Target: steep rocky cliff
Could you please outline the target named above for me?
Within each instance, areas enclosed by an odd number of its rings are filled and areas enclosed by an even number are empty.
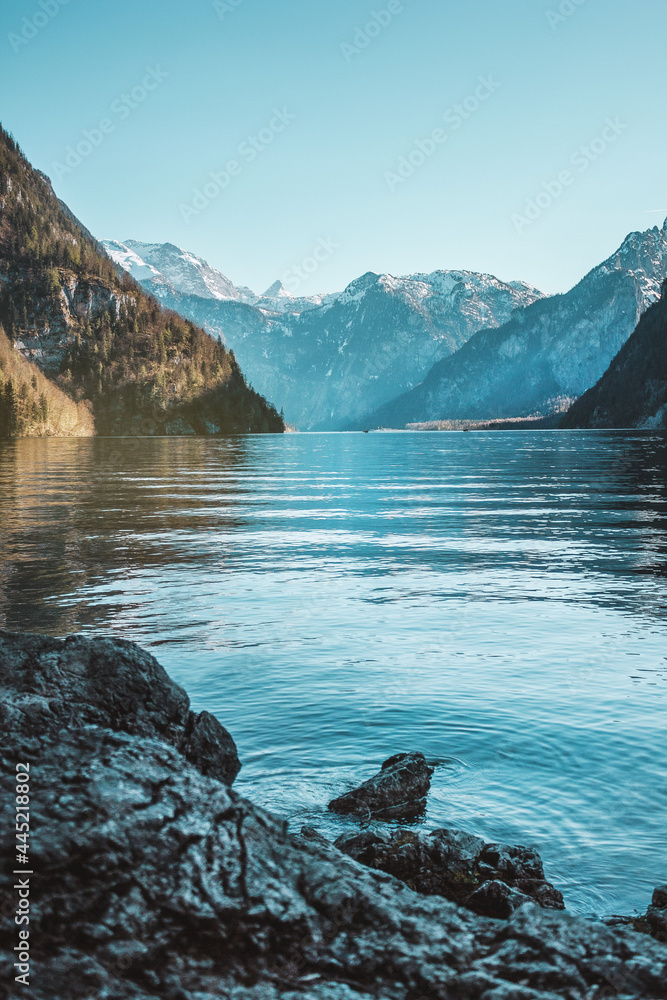
[[[47,178],[31,167],[12,138],[0,128],[0,321],[13,351],[38,367],[47,380],[38,392],[22,375],[19,361],[3,364],[3,378],[13,394],[27,393],[28,404],[17,423],[12,417],[10,436],[25,434],[66,433],[61,424],[43,419],[40,396],[52,394],[54,406],[63,394],[75,404],[88,401],[98,434],[223,433],[283,430],[283,422],[274,409],[247,385],[234,356],[195,324],[167,311],[128,276],[119,272],[95,241],[55,195]]]
[[[602,378],[575,403],[562,420],[561,426],[568,428],[632,428],[667,429],[667,281],[663,286],[662,298],[644,313],[635,331],[614,359]]]

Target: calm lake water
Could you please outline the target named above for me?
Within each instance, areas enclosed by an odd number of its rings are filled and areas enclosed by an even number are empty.
[[[233,439],[33,440],[0,443],[0,625],[56,635],[78,632],[123,636],[149,648],[190,695],[195,709],[213,711],[234,736],[244,765],[237,788],[299,826],[306,822],[333,836],[348,822],[326,815],[327,800],[373,773],[385,757],[404,749],[420,749],[437,764],[424,827],[457,826],[491,839],[536,845],[572,911],[604,913],[644,910],[654,886],[667,880],[667,445],[665,436],[650,433],[562,432],[295,435]]]

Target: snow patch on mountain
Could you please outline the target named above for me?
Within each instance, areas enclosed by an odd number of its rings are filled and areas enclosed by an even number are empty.
[[[245,286],[235,286],[232,281],[202,258],[171,243],[153,244],[129,239],[123,242],[102,239],[101,244],[112,260],[140,282],[148,285],[152,292],[163,299],[171,290],[184,295],[193,295],[206,299],[221,301],[238,302],[257,307],[266,314],[297,314],[332,302],[336,297],[335,293],[299,296],[289,291],[280,280],[273,283],[261,296]]]
[[[542,300],[514,313],[503,325],[485,324],[459,350],[436,362],[420,383],[365,417],[370,425],[398,427],[433,421],[496,419],[554,413],[554,401],[577,398],[597,382],[633,332],[643,312],[660,298],[662,284],[667,274],[667,221],[663,227],[629,234],[618,249],[601,264],[594,268],[569,292]],[[460,299],[462,313],[467,305]]]
[[[159,270],[142,258],[126,244],[116,241],[101,241],[108,256],[118,265],[131,275],[137,282],[152,281],[162,282],[163,278]]]
[[[517,310],[544,297],[541,292],[522,282],[505,282],[492,275],[456,270],[398,276],[370,271],[351,282],[342,292],[301,297],[277,280],[260,296],[238,287],[200,258],[171,244],[150,244],[129,240],[122,244],[106,241],[107,252],[121,265],[138,273],[142,262],[151,268],[148,279],[139,279],[169,306],[204,326],[214,336],[221,335],[236,355],[255,388],[284,407],[288,420],[301,428],[340,427],[377,405],[414,386],[435,362],[459,349],[478,329],[503,325]],[[158,286],[155,270],[164,284]]]
[[[125,240],[125,246],[135,253],[144,261],[156,269],[180,292],[219,300],[242,299],[241,293],[225,275],[209,265],[206,261],[192,253],[170,243],[160,244],[148,244],[133,240]]]

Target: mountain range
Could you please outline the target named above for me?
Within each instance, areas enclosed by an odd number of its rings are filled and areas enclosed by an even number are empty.
[[[259,297],[245,287],[237,288],[224,275],[193,254],[169,244],[156,245],[127,240],[123,243],[102,241],[109,256],[172,309],[202,325],[211,334],[221,336],[232,349],[255,388],[284,409],[287,420],[304,430],[339,429],[415,385],[436,361],[458,350],[477,330],[504,325],[516,311],[543,298],[542,292],[521,281],[504,282],[488,274],[452,270],[398,277],[368,272],[339,293],[299,298],[289,293],[278,281]]]
[[[0,434],[6,438],[26,435],[207,434],[282,431],[285,423],[272,406],[248,386],[233,353],[192,322],[164,308],[125,272],[119,271],[92,236],[55,195],[48,178],[30,165],[13,139],[0,128]]]
[[[114,434],[212,434],[284,430],[284,422],[273,404],[283,407],[288,421],[301,429],[362,429],[485,420],[498,422],[543,416],[553,422],[566,410],[563,426],[664,426],[664,300],[660,297],[667,270],[667,225],[628,235],[617,251],[563,295],[547,296],[528,284],[464,270],[443,270],[399,276],[367,272],[339,292],[299,297],[276,281],[262,295],[237,285],[200,257],[169,243],[98,242],[55,195],[47,177],[31,167],[12,138],[0,128],[0,436]]]
[[[335,296],[329,295],[316,295],[308,297],[297,297],[288,292],[281,282],[277,281],[262,295],[257,295],[245,286],[236,287],[225,275],[213,268],[203,259],[170,243],[158,244],[149,244],[129,239],[123,243],[103,239],[102,245],[109,256],[127,272],[153,294],[162,299],[174,294],[191,295],[208,300],[241,303],[255,306],[269,313],[298,312],[321,305]]]
[[[571,403],[599,380],[636,327],[643,312],[660,298],[662,284],[667,274],[667,221],[663,227],[630,234],[614,254],[584,277],[570,292],[540,300],[517,312],[500,328],[476,332],[458,352],[437,362],[416,387],[365,416],[362,422],[369,426],[404,427],[412,423],[443,420],[475,420],[551,414],[567,410]]]
[[[630,234],[616,251],[565,294],[548,296],[522,281],[504,282],[490,275],[452,270],[398,277],[368,272],[337,293],[298,298],[276,283],[262,295],[236,285],[202,259],[171,244],[103,242],[108,254],[171,308],[197,322],[230,345],[256,388],[284,408],[287,420],[302,430],[402,427],[429,422],[545,417],[553,421],[599,380],[632,333],[644,311],[660,298],[661,286],[667,272],[667,221],[664,226]]]

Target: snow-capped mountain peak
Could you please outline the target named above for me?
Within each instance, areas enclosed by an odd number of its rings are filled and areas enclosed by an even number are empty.
[[[160,298],[172,291],[181,295],[193,295],[203,299],[243,303],[256,306],[266,313],[300,313],[320,306],[331,301],[336,296],[324,294],[308,296],[298,296],[288,290],[280,280],[275,281],[261,297],[247,287],[234,285],[223,273],[209,265],[207,261],[190,252],[171,243],[147,243],[129,239],[123,242],[102,239],[101,243],[110,258]]]
[[[280,280],[276,280],[263,294],[262,298],[284,298],[282,297],[294,298],[294,295],[288,291]]]
[[[209,265],[206,261],[192,253],[171,243],[157,244],[150,244],[127,239],[123,245],[157,270],[179,291],[185,294],[194,294],[204,298],[211,298],[220,300],[239,299],[241,295],[232,282],[222,273]]]
[[[437,270],[430,273],[419,272],[401,276],[397,276],[387,273],[378,274],[369,272],[350,283],[336,300],[342,303],[360,301],[369,291],[376,290],[403,298],[418,310],[424,309],[427,302],[436,301],[441,309],[447,303],[465,309],[465,303],[480,303],[490,296],[501,295],[513,304],[513,308],[520,308],[544,297],[542,292],[522,281],[505,282],[492,275],[474,272],[454,270]]]
[[[101,241],[108,256],[117,264],[130,274],[136,281],[141,282],[154,280],[159,281],[162,277],[158,269],[141,257],[126,244],[116,241]]]
[[[107,250],[122,267],[150,265],[150,278],[144,282],[165,304],[202,325],[213,335],[223,337],[258,390],[284,408],[290,420],[302,428],[339,427],[416,384],[434,362],[454,352],[479,329],[497,327],[543,294],[522,282],[506,283],[494,276],[461,270],[444,270],[400,276],[367,271],[338,293],[302,296],[291,281],[274,281],[261,296],[239,288],[197,256],[171,244],[151,244],[130,240],[122,244],[107,242]]]
[[[564,403],[578,397],[597,382],[629,338],[645,310],[659,299],[667,268],[667,226],[629,234],[615,252],[566,293],[514,312],[505,323],[494,329],[485,323],[459,350],[435,363],[419,384],[366,417],[371,424],[399,427],[415,422],[452,420],[506,418],[535,414],[556,415]]]

